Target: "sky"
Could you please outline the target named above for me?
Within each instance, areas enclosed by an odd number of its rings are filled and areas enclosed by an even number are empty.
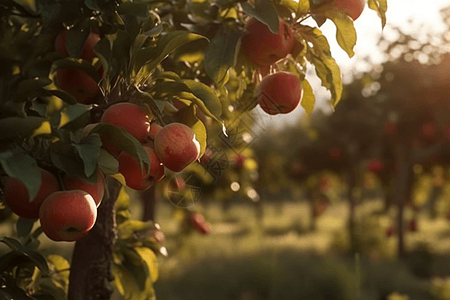
[[[341,69],[344,82],[348,81],[352,75],[366,70],[370,64],[366,62],[368,60],[375,63],[379,63],[383,62],[383,56],[376,46],[381,33],[390,39],[394,39],[395,35],[389,29],[390,26],[398,26],[405,32],[410,34],[429,31],[438,34],[442,33],[446,28],[439,13],[440,9],[450,6],[450,0],[388,0],[387,23],[385,29],[381,30],[381,21],[376,12],[366,7],[362,14],[354,23],[357,34],[357,43],[354,49],[356,54],[351,58],[341,49],[337,43],[335,38],[336,28],[332,22],[328,20],[319,28],[329,41],[332,53]],[[289,124],[297,124],[302,116],[305,114],[303,108],[299,105],[293,112],[283,115],[269,116],[262,111],[258,106],[256,110],[265,125],[275,129],[279,129]],[[326,102],[329,97],[329,92],[320,85],[320,81],[315,75],[314,71],[310,76],[308,73],[306,78],[311,84],[314,90],[316,97],[316,106],[330,111],[329,106]],[[315,22],[304,23],[313,26],[317,26]],[[412,19],[412,24],[407,21]]]

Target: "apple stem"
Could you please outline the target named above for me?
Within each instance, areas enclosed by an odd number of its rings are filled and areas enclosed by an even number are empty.
[[[109,176],[104,179],[109,192],[107,197],[104,198],[98,209],[97,220],[95,225],[88,235],[76,242],[73,252],[71,264],[71,271],[69,277],[69,285],[68,300],[106,300],[111,298],[113,290],[110,282],[114,280],[111,270],[112,255],[117,237],[116,221],[115,216],[115,202],[122,186],[118,181]]]

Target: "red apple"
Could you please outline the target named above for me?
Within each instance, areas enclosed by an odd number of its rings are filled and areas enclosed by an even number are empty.
[[[39,217],[42,229],[48,238],[54,241],[75,241],[80,239],[87,235],[94,225],[97,217],[97,210],[95,202],[91,195],[81,190],[73,190],[69,191],[62,191],[54,193],[47,198],[43,203],[40,209],[40,213]]]
[[[94,54],[94,47],[96,43],[100,40],[100,36],[97,34],[93,32],[91,32],[85,41],[82,51],[79,57],[86,60],[90,60],[97,56]],[[55,43],[55,50],[65,55],[65,56],[69,56],[68,52],[66,48],[66,44],[67,30],[63,30],[56,38]]]
[[[389,238],[390,237],[394,236],[396,233],[395,227],[392,225],[388,227],[387,227],[385,231],[385,236]]]
[[[182,177],[178,176],[174,176],[170,181],[168,185],[168,190],[173,192],[182,193],[184,192],[186,188],[186,184],[185,180]]]
[[[196,138],[195,133],[192,129],[185,125],[180,123],[172,123],[162,128],[156,135],[154,140],[155,146],[155,150],[156,154],[165,167],[174,172],[179,172],[186,168],[187,166],[198,158],[200,151],[200,145]]]
[[[39,218],[39,211],[42,204],[47,197],[56,192],[59,191],[59,186],[57,178],[51,173],[43,169],[40,169],[41,175],[41,183],[37,194],[31,202],[30,201],[28,190],[23,182],[16,178],[12,177],[8,178],[4,186],[4,191],[5,201],[14,213],[19,216],[24,218],[35,219]]]
[[[77,102],[84,104],[92,104],[96,97],[100,92],[98,85],[91,77],[84,72],[80,70],[70,69],[62,69],[57,71],[56,78],[57,83],[59,88],[67,92],[75,97]]]
[[[365,1],[363,0],[335,0],[335,5],[337,9],[346,13],[347,14],[354,20],[358,19],[359,17],[362,13],[364,9],[365,5]]]
[[[103,114],[101,121],[102,123],[111,124],[123,128],[130,134],[140,141],[140,142],[144,142],[150,130],[150,121],[149,117],[143,109],[136,105],[131,103],[118,103],[108,108]]]
[[[337,160],[339,160],[341,157],[342,153],[339,147],[332,147],[329,151],[329,155],[332,159]]]
[[[149,188],[164,177],[164,167],[161,163],[153,149],[149,147],[143,146],[144,150],[148,153],[150,160],[150,168],[149,172],[145,172],[145,169],[141,168],[138,160],[130,154],[124,151],[118,156],[119,166],[119,172],[124,176],[127,186],[133,189],[138,190],[145,190]]]
[[[294,45],[295,37],[290,27],[283,19],[279,18],[279,30],[277,34],[272,33],[267,25],[252,17],[246,23],[245,28],[249,33],[243,36],[242,41],[242,49],[250,61],[261,66],[268,66],[285,57],[290,53]]]
[[[282,114],[288,113],[294,110],[299,104],[303,94],[302,84],[298,76],[292,73],[282,71],[266,76],[257,86],[255,91],[260,107],[267,113],[271,115]]]
[[[384,163],[378,159],[372,159],[368,161],[367,166],[368,170],[375,173],[381,172],[384,168]]]
[[[66,174],[63,181],[65,186],[66,190],[81,190],[86,192],[92,196],[95,202],[97,208],[100,204],[104,196],[105,186],[104,177],[101,171],[97,172],[98,179],[97,183],[90,183],[78,177],[71,175]]]
[[[153,123],[150,125],[150,129],[148,134],[144,142],[142,143],[150,147],[154,148],[154,139],[156,135],[162,128],[159,124]]]
[[[189,220],[193,226],[196,231],[202,234],[207,235],[211,233],[211,226],[204,218],[200,213],[194,213],[190,215]]]
[[[243,167],[245,162],[247,158],[246,156],[245,158],[245,156],[241,154],[237,154],[234,158],[234,162],[237,168],[239,168],[239,169]]]
[[[412,232],[417,232],[418,228],[417,220],[415,219],[413,219],[409,221],[407,229]]]

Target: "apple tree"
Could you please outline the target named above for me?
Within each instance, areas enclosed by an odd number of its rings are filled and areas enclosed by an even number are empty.
[[[356,38],[353,22],[364,8],[361,1],[302,0],[298,3],[290,0],[227,1],[73,0],[54,1],[42,0],[8,0],[0,2],[0,141],[1,187],[4,203],[14,214],[11,219],[16,229],[14,236],[2,237],[0,241],[11,250],[2,256],[0,267],[0,295],[10,299],[110,299],[114,288],[127,299],[154,299],[153,282],[158,279],[157,254],[167,254],[163,246],[158,223],[131,219],[129,210],[130,200],[124,186],[138,191],[150,189],[166,176],[181,173],[196,164],[206,151],[208,135],[221,134],[229,137],[232,126],[226,112],[238,108],[244,115],[259,104],[268,114],[287,113],[300,104],[309,112],[314,108],[314,94],[305,76],[309,61],[315,66],[316,74],[331,93],[331,102],[334,107],[341,99],[342,85],[339,68],[332,56],[327,40],[319,28],[329,18],[336,26],[339,45],[352,57]],[[41,242],[75,242],[70,263],[59,255],[42,256],[39,246]],[[377,11],[385,26],[386,0],[369,0],[368,7]],[[293,93],[274,94],[275,86],[281,81],[291,82]],[[234,103],[229,103],[228,92],[235,87],[226,84],[234,80],[239,83]],[[314,19],[318,27],[305,24],[308,18]],[[197,215],[192,215],[197,225],[205,221]]]

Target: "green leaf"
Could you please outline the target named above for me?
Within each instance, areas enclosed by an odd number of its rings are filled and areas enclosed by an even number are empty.
[[[134,63],[134,73],[139,75],[138,73],[141,72],[140,76],[138,78],[142,77],[142,73],[146,74],[153,71],[156,67],[164,58],[176,49],[181,46],[190,42],[201,39],[204,39],[205,37],[197,34],[186,32],[188,31],[174,31],[168,33],[160,38],[157,45],[156,49],[143,49],[137,52]],[[145,65],[145,71],[140,69]]]
[[[386,24],[386,14],[388,6],[387,5],[387,0],[368,0],[368,4],[369,8],[375,11],[376,11],[382,22],[382,28],[384,28]]]
[[[82,119],[80,123],[85,124],[88,120],[90,115],[90,111],[92,107],[89,105],[80,104],[77,104],[73,105],[69,105],[64,108],[61,112],[60,115],[61,115],[60,119],[59,128],[65,127],[75,121],[81,118]]]
[[[134,232],[145,231],[150,229],[154,229],[155,227],[154,222],[150,221],[145,222],[137,220],[129,220],[125,222],[124,222],[117,227],[120,239],[124,240],[132,238]]]
[[[52,144],[51,151],[51,159],[53,164],[58,168],[62,170],[66,173],[72,175],[82,178],[86,177],[85,173],[84,164],[83,160],[80,157],[76,149],[73,145],[64,143],[59,141]]]
[[[262,23],[267,25],[272,33],[277,34],[279,31],[279,19],[277,10],[275,6],[271,1],[265,0],[256,0],[254,8],[247,2],[240,3],[243,9],[248,15],[252,16],[258,20]]]
[[[103,173],[108,174],[113,174],[118,173],[118,169],[119,165],[117,159],[107,151],[104,149],[100,148],[99,156],[98,159],[97,164],[98,162],[98,167]]]
[[[35,251],[23,246],[19,241],[12,238],[6,237],[2,237],[1,239],[0,237],[0,242],[4,243],[5,244],[13,250],[18,251],[23,254],[25,255],[34,262],[36,266],[40,269],[42,273],[47,274],[48,274],[49,271],[47,263],[44,257],[39,253]]]
[[[33,227],[36,220],[19,217],[19,218],[16,224],[16,228],[17,234],[19,238],[28,236],[30,233]]]
[[[197,118],[196,113],[196,108],[193,104],[189,106],[179,110],[176,114],[178,121],[190,127],[195,133],[195,139],[199,142],[200,146],[200,152],[199,157],[201,157],[205,150],[207,143],[206,144],[207,138],[207,134],[206,129],[203,123]]]
[[[214,37],[211,42],[207,47],[205,51],[205,70],[209,77],[216,83],[220,85],[226,77],[228,70],[236,64],[241,42],[241,38],[245,33],[244,31],[232,28],[223,27]]]
[[[22,182],[27,188],[30,200],[35,198],[41,184],[41,172],[37,164],[36,160],[20,149],[16,149],[5,152],[0,153],[0,160],[2,168],[6,172],[8,176],[16,178]]]
[[[153,299],[154,295],[154,291],[150,280],[147,280],[143,290],[141,289],[137,282],[135,278],[136,270],[131,270],[121,265],[113,264],[112,268],[112,272],[115,280],[114,283],[119,293],[127,300],[142,300]]]
[[[159,274],[157,264],[157,259],[155,254],[151,249],[144,247],[135,247],[134,249],[140,256],[145,263],[147,267],[150,274],[150,278],[152,282],[156,282],[158,278]]]
[[[18,85],[15,90],[17,91],[14,98],[14,101],[19,102],[27,101],[26,100],[44,87],[52,83],[52,81],[48,78],[36,78],[34,79],[30,79],[21,81]]]
[[[308,115],[311,114],[312,110],[314,109],[315,103],[315,96],[312,88],[308,81],[305,78],[302,82],[303,91],[303,95],[301,101],[301,105],[305,110]]]
[[[341,76],[339,67],[334,59],[323,55],[324,56],[319,57],[315,56],[312,57],[312,63],[315,65],[316,73],[321,80],[323,86],[330,90],[332,95],[331,102],[334,108],[341,99],[343,89]]]
[[[16,137],[27,138],[47,134],[51,134],[51,126],[49,121],[46,118],[30,116],[26,118],[14,117],[5,118],[0,120],[0,140],[10,139]]]
[[[352,19],[344,13],[339,11],[327,11],[325,15],[335,23],[337,31],[336,32],[336,38],[338,43],[343,50],[347,53],[350,58],[354,56],[354,52],[353,49],[356,44],[357,36]]]
[[[331,49],[329,44],[327,38],[323,35],[321,30],[317,28],[308,26],[301,26],[299,31],[302,36],[309,42],[313,44],[315,53],[322,53],[320,54],[331,56]]]
[[[90,34],[90,30],[85,28],[72,28],[67,32],[65,44],[67,51],[71,57],[75,57],[78,58],[81,54],[85,44],[86,40]]]
[[[88,75],[94,80],[98,83],[100,79],[100,76],[98,72],[92,64],[82,59],[79,59],[68,57],[53,62],[52,66],[51,67],[50,74],[54,74],[57,71],[63,69],[67,69],[80,70],[84,72]]]
[[[148,8],[147,4],[143,3],[124,2],[122,3],[121,3],[117,9],[117,13],[120,15],[132,15],[137,16],[143,18],[147,18],[149,15]]]
[[[202,101],[210,113],[214,114],[214,119],[220,120],[222,113],[222,106],[220,100],[212,89],[203,83],[188,79],[182,81],[186,84],[193,94]],[[199,105],[200,109],[202,107]]]
[[[68,104],[72,105],[78,103],[75,97],[67,92],[60,90],[41,89],[37,92],[37,96],[42,96],[46,97],[51,96],[55,96],[61,99]]]
[[[128,133],[125,129],[109,124],[105,124],[99,123],[96,127],[92,129],[91,133],[99,133],[102,139],[108,140],[108,143],[121,150],[130,153],[134,157],[140,162],[141,166],[145,165],[146,169],[149,170],[150,166],[150,160],[148,154],[142,147],[141,143],[134,137]]]
[[[310,4],[309,0],[299,0],[298,3],[298,8],[296,12],[296,15],[297,19],[302,16],[308,13],[310,9]]]
[[[84,166],[85,176],[89,177],[94,174],[97,167],[97,163],[100,153],[100,148],[102,144],[99,134],[90,134],[82,139],[79,144],[72,144],[77,150],[79,155],[84,162]]]

